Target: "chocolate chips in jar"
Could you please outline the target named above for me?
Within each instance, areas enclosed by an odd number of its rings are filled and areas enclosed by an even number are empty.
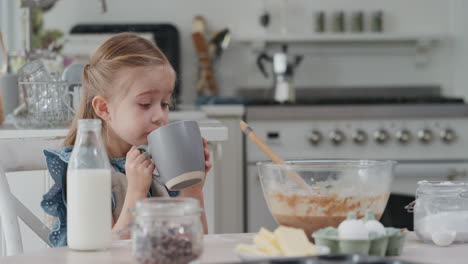
[[[199,258],[203,250],[203,229],[200,218],[200,214],[184,208],[183,213],[173,214],[174,210],[165,211],[167,214],[156,214],[152,215],[144,214],[136,215],[135,222],[132,228],[133,252],[133,256],[136,262],[142,264],[186,264]],[[174,199],[186,199],[184,198],[171,198],[175,200],[165,203],[172,203],[177,201]],[[190,203],[192,201],[185,201]]]
[[[149,231],[149,232],[142,231],[135,235],[134,240],[134,257],[137,262],[143,264],[185,264],[198,258],[202,252],[202,248],[198,245],[198,239],[197,234],[187,233],[180,233],[179,229],[189,229],[191,228],[180,224],[180,226],[173,226],[167,229]]]

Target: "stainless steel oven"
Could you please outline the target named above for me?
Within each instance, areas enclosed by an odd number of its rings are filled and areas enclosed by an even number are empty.
[[[265,140],[268,145],[284,159],[389,159],[399,161],[390,198],[381,221],[388,226],[412,228],[412,215],[405,211],[404,206],[414,199],[417,182],[421,180],[468,180],[468,138],[465,133],[468,129],[468,106],[461,100],[439,96],[418,96],[408,100],[383,98],[375,98],[371,101],[361,99],[357,102],[347,98],[344,104],[334,99],[330,103],[299,105],[251,105],[246,107],[246,120],[259,136]],[[262,226],[274,229],[276,224],[269,213],[263,196],[255,165],[256,161],[268,159],[252,142],[246,141],[246,211],[246,231],[255,232]],[[385,100],[379,104],[380,99]]]

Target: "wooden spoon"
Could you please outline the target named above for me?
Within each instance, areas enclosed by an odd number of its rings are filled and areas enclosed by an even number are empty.
[[[279,164],[285,164],[284,160],[281,159],[262,139],[257,136],[253,130],[248,124],[241,120],[240,123],[240,127],[241,131],[261,149],[274,163]],[[291,179],[303,189],[309,192],[311,189],[309,185],[302,179],[302,177],[292,170],[284,170],[291,178]]]

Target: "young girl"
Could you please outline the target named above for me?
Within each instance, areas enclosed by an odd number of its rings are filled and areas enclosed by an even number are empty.
[[[150,196],[181,196],[197,198],[204,208],[202,189],[204,182],[178,192],[172,192],[152,181],[152,173],[156,166],[134,147],[148,143],[147,135],[154,130],[168,123],[168,116],[176,74],[166,57],[152,42],[131,33],[121,33],[110,38],[97,49],[83,70],[83,90],[80,108],[75,117],[62,149],[58,150],[45,150],[46,161],[50,173],[56,184],[44,195],[41,205],[48,214],[57,217],[48,239],[54,247],[66,245],[66,174],[68,162],[77,133],[77,120],[98,118],[103,121],[102,136],[110,162],[115,170],[112,176],[112,201],[113,231],[119,231],[127,226],[131,217],[128,209],[133,208],[137,200]],[[206,172],[210,171],[209,153],[206,148],[206,140],[203,138]],[[205,232],[207,232],[206,218],[203,213],[202,218]]]

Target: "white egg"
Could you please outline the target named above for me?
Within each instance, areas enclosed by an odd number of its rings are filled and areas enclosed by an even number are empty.
[[[368,237],[368,232],[364,223],[362,220],[352,219],[351,219],[343,221],[339,226],[338,229],[338,235],[340,239],[351,239],[362,240],[362,239],[366,240],[370,237]]]
[[[380,235],[385,235],[385,229],[383,225],[379,221],[375,220],[369,220],[365,222],[365,224],[366,228],[369,233],[371,232],[375,232]]]
[[[434,243],[439,246],[448,246],[452,244],[455,239],[456,235],[456,232],[454,231],[442,230],[439,230],[432,232],[431,236]]]

